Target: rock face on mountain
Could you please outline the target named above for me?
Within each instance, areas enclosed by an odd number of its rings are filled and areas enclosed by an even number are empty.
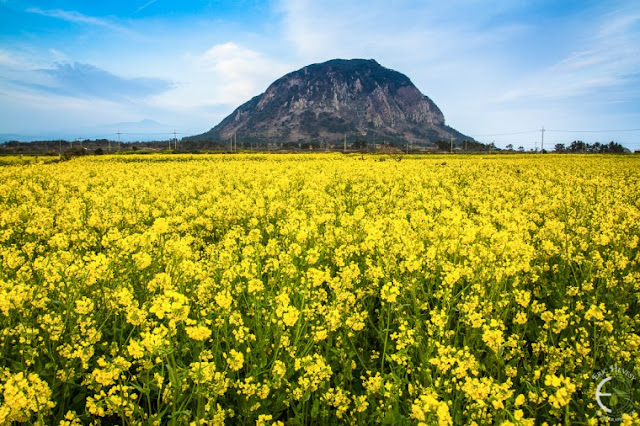
[[[407,76],[396,71],[385,68],[373,60],[336,60],[310,65],[286,75],[271,84],[263,94],[255,97],[238,108],[213,129],[192,139],[226,141],[235,135],[238,140],[268,142],[342,142],[345,137],[349,140],[366,140],[371,143],[393,142],[400,143],[408,142],[425,145],[452,138],[457,141],[470,138],[445,125],[443,113],[430,99],[419,91]]]

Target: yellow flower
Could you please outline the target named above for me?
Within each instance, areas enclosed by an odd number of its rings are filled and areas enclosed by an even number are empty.
[[[200,341],[207,339],[211,334],[211,330],[207,327],[203,325],[199,325],[197,326],[193,326],[185,327],[186,332],[189,338]]]
[[[144,253],[137,253],[132,256],[132,258],[136,264],[138,268],[138,269],[143,270],[147,268],[151,263],[152,261],[152,257],[147,253],[142,252]]]
[[[93,301],[88,298],[84,297],[82,299],[76,300],[75,305],[75,312],[81,315],[87,315],[93,312],[94,310],[94,305]]]
[[[296,308],[289,306],[283,316],[283,321],[287,326],[292,327],[297,321],[299,316],[299,312]]]
[[[127,350],[128,352],[133,358],[138,359],[142,358],[144,355],[144,350],[143,346],[139,344],[136,340],[130,340]]]
[[[230,369],[235,371],[239,370],[243,367],[244,361],[244,354],[233,349],[231,349],[228,354],[224,354]]]
[[[219,307],[223,309],[227,309],[230,308],[233,301],[229,292],[230,291],[220,291],[214,298],[216,303]]]
[[[396,303],[397,299],[400,294],[400,289],[398,283],[394,282],[387,282],[382,288],[380,293],[382,300],[388,303]]]
[[[437,424],[440,426],[446,426],[454,424],[448,406],[445,401],[439,401],[436,394],[432,392],[427,392],[420,395],[413,403],[411,407],[411,417],[421,423]]]
[[[553,388],[555,392],[550,394],[548,399],[550,404],[557,409],[561,408],[569,404],[572,395],[576,390],[576,386],[571,381],[569,377],[565,378],[563,375],[557,376],[555,374],[545,375],[544,385]]]
[[[169,230],[169,224],[166,218],[159,218],[154,221],[152,228],[153,231],[159,235],[167,233]]]
[[[0,424],[10,424],[14,422],[27,422],[34,414],[39,413],[44,416],[56,405],[51,399],[52,393],[47,383],[41,380],[37,374],[33,373],[24,374],[20,372],[15,374],[10,375],[0,387],[0,391],[3,399],[0,405]]]

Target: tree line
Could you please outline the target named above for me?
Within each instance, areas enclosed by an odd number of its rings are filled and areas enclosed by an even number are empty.
[[[229,142],[184,139],[180,140],[133,142],[118,142],[105,139],[85,139],[76,141],[54,140],[25,142],[11,141],[0,145],[0,155],[17,154],[78,156],[90,154],[96,155],[127,151],[147,152],[160,150],[173,152],[224,151],[229,150]],[[353,151],[372,152],[393,149],[401,151],[422,152],[446,152],[452,151],[461,152],[526,152],[523,146],[514,149],[513,143],[506,145],[505,149],[497,148],[494,143],[486,144],[471,140],[463,141],[458,140],[450,141],[440,140],[430,147],[424,144],[404,144],[393,141],[382,144],[375,144],[363,139],[347,142],[346,150]],[[285,151],[314,150],[325,150],[342,151],[345,147],[342,142],[327,143],[308,141],[302,142],[268,143],[256,143],[242,142],[240,149],[244,151],[259,150],[281,150]],[[607,144],[596,142],[592,144],[577,140],[568,145],[559,143],[554,146],[554,153],[625,153],[630,151],[617,142],[612,141]]]
[[[555,144],[553,152],[558,153],[626,153],[630,151],[619,143],[612,141],[607,144],[605,143],[596,142],[592,144],[587,143],[577,140],[568,145],[561,143]],[[508,151],[514,151],[514,147],[513,144],[509,144],[504,148]],[[517,152],[525,152],[524,146],[517,147]],[[549,151],[545,150],[541,151],[545,153]]]
[[[592,144],[587,143],[577,140],[579,141],[573,141],[569,146],[565,146],[565,144],[559,143],[554,146],[554,151],[560,153],[624,153],[629,151],[619,143],[612,141],[608,143],[609,144],[596,142]]]

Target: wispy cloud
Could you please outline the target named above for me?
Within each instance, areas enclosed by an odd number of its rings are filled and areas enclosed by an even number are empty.
[[[538,99],[551,99],[558,100],[597,95],[600,102],[609,101],[608,97],[613,94],[618,101],[631,97],[637,97],[640,93],[637,83],[639,78],[638,73],[640,69],[640,33],[629,31],[630,27],[640,22],[640,15],[630,16],[620,12],[605,15],[597,22],[592,23],[595,28],[594,35],[586,37],[576,44],[574,48],[558,61],[531,73],[523,73],[523,78],[516,81],[514,86],[498,98],[498,102],[530,101]],[[621,87],[625,87],[626,95],[620,93]]]
[[[174,83],[161,79],[140,77],[132,78],[120,77],[109,72],[88,64],[76,63],[63,63],[51,68],[37,70],[29,74],[30,79],[13,80],[15,83],[33,90],[62,96],[80,98],[93,98],[117,101],[141,99],[160,94],[172,88]]]
[[[141,11],[145,9],[158,1],[159,0],[150,0],[148,1],[137,9],[136,12],[136,13]]]
[[[385,53],[390,57],[406,55],[423,60],[438,60],[451,56],[452,49],[457,49],[457,53],[468,52],[493,42],[500,42],[502,38],[522,29],[523,25],[505,24],[487,26],[489,20],[512,7],[510,2],[496,1],[491,9],[480,3],[453,1],[446,2],[432,1],[419,2],[403,0],[392,3],[382,0],[372,0],[365,2],[350,0],[329,0],[322,2],[307,0],[281,0],[280,7],[284,16],[284,34],[301,56],[324,59],[336,56],[351,57]]]
[[[125,27],[117,24],[109,20],[92,16],[86,15],[76,11],[60,10],[62,9],[45,10],[38,8],[27,8],[27,12],[44,16],[61,20],[72,23],[94,26],[100,27],[114,31],[126,33],[132,33],[132,31]]]

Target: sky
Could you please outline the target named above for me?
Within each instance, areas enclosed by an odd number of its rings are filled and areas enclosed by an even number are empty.
[[[185,136],[207,132],[240,105],[263,92],[276,79],[303,66],[336,58],[376,59],[383,66],[402,72],[442,109],[447,124],[477,140],[503,147],[510,143],[528,150],[541,147],[543,126],[545,149],[575,140],[608,142],[614,140],[632,149],[640,149],[640,2],[636,0],[530,0],[437,0],[275,0],[271,1],[137,0],[97,2],[82,0],[0,0],[0,134],[26,137],[115,138],[118,131],[123,139],[168,138],[172,132]]]

